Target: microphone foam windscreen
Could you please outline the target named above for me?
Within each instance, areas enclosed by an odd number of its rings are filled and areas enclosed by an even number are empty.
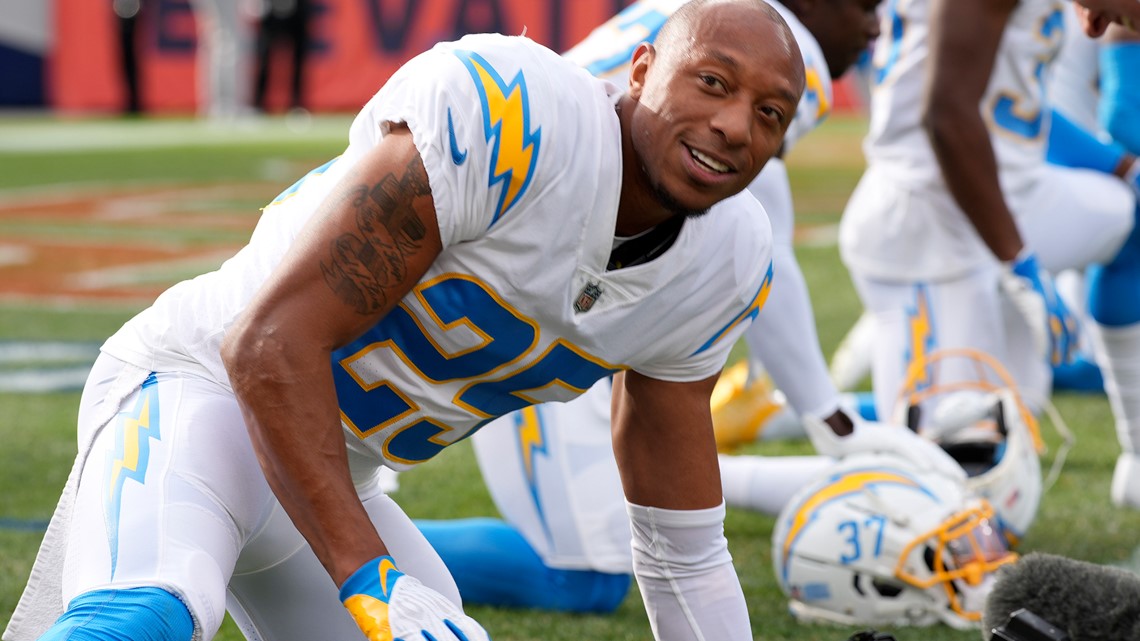
[[[983,638],[989,641],[994,628],[1006,622],[1014,611],[1025,608],[1057,627],[1065,630],[1073,641],[1140,641],[1140,577],[1126,570],[1042,553],[1031,553],[999,570],[995,584],[987,600],[983,614]]]

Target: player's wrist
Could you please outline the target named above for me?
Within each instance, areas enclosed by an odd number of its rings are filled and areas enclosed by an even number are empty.
[[[383,554],[366,562],[350,575],[340,587],[339,596],[341,601],[347,605],[348,599],[361,595],[368,596],[386,602],[390,596],[392,587],[396,580],[404,574],[398,570],[392,557]]]
[[[1014,258],[1003,262],[1004,266],[1015,275],[1032,280],[1038,278],[1039,268],[1036,255],[1028,246],[1023,246],[1019,251]]]
[[[405,575],[397,570],[393,559],[387,555],[377,557],[365,563],[348,577],[340,589],[339,598],[365,636],[369,640],[391,638],[389,631],[388,605],[394,591],[396,580]]]
[[[489,636],[479,623],[466,615],[456,600],[451,599],[398,570],[392,557],[385,555],[367,561],[345,581],[338,592],[342,602],[368,641],[391,641],[395,639],[437,639],[441,641],[489,641]]]
[[[836,436],[845,437],[853,433],[855,429],[855,424],[851,417],[841,408],[836,408],[835,411],[823,418],[824,423],[828,425]]]
[[[1009,247],[1004,248],[1004,251],[994,251],[995,256],[1001,265],[1012,271],[1013,267],[1034,258],[1035,254],[1026,244],[1020,244],[1015,250]]]

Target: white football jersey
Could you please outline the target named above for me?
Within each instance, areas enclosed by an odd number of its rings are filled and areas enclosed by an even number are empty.
[[[266,209],[248,245],[216,271],[174,286],[106,343],[106,352],[152,370],[194,370],[229,384],[218,352],[225,330],[242,311],[331,188],[365,152],[379,142],[391,122],[407,122],[428,174],[444,249],[427,273],[395,309],[357,340],[334,352],[332,365],[343,425],[351,449],[361,445],[398,470],[423,462],[493,418],[534,403],[569,400],[609,373],[628,368],[668,381],[699,380],[719,373],[735,340],[763,303],[771,277],[770,227],[761,205],[744,192],[685,222],[674,244],[654,261],[613,271],[605,269],[613,244],[622,170],[620,125],[614,108],[618,89],[525,38],[477,34],[435,47],[402,67],[355,118],[345,154],[291,187]]]
[[[1099,85],[1099,49],[1098,40],[1085,34],[1074,7],[1065,7],[1065,34],[1063,46],[1051,69],[1052,75],[1048,84],[1048,101],[1050,105],[1088,132],[1101,131],[1097,111],[1100,94]]]
[[[1004,30],[987,88],[980,104],[980,110],[988,125],[1000,170],[1004,172],[1037,167],[1043,158],[1048,129],[1048,111],[1044,106],[1046,71],[1062,45],[1065,3],[1061,0],[1022,0],[1014,9]],[[929,54],[930,0],[889,0],[881,25],[881,35],[874,49],[870,130],[864,145],[868,161],[889,163],[906,178],[923,182],[940,182],[941,178],[931,145],[921,124],[922,94],[927,78],[927,61]]]
[[[842,216],[840,231],[840,250],[846,265],[869,276],[890,280],[937,279],[958,276],[993,258],[967,218],[949,194],[929,139],[920,121],[929,54],[930,0],[890,0],[883,17],[881,34],[875,46],[870,130],[864,145],[869,168]],[[1014,216],[1033,215],[1026,208],[1041,180],[1049,122],[1044,85],[1050,64],[1062,43],[1064,3],[1060,0],[1022,0],[1013,11],[1003,33],[988,85],[979,107],[989,129],[1003,190]]]

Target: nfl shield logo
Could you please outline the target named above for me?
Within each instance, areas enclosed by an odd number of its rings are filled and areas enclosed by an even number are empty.
[[[573,305],[576,313],[588,312],[604,292],[599,283],[593,282],[588,282],[583,288],[575,300]]]

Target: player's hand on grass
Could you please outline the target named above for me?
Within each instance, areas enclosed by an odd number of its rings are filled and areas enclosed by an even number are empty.
[[[1078,344],[1078,322],[1056,291],[1051,276],[1039,267],[1036,257],[1031,251],[1023,250],[1016,259],[1004,264],[1000,281],[1002,290],[1012,301],[1019,311],[1026,319],[1033,334],[1035,344],[1051,365],[1070,364],[1076,356]]]
[[[418,580],[399,571],[391,557],[381,556],[367,563],[351,575],[339,590],[341,600],[369,641],[489,641],[490,637],[478,622],[464,614],[460,607],[438,592],[424,585]]]
[[[850,434],[843,436],[836,434],[830,426],[814,415],[805,414],[802,419],[810,440],[819,454],[836,458],[841,458],[855,454],[888,452],[919,465],[923,468],[935,471],[958,482],[965,482],[967,476],[961,465],[936,443],[919,435],[905,426],[875,421],[854,420],[854,429]]]

